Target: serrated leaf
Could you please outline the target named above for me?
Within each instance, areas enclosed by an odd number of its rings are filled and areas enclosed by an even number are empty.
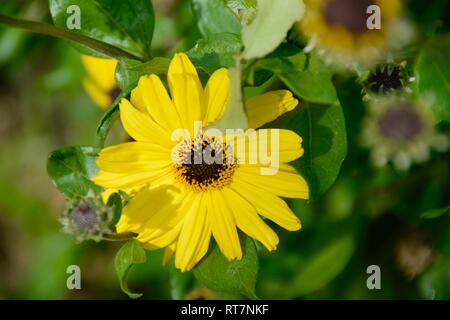
[[[66,197],[71,198],[78,196],[84,196],[91,192],[101,192],[103,189],[95,184],[89,179],[97,173],[98,169],[96,165],[96,159],[99,149],[94,147],[87,147],[69,147],[53,151],[49,156],[47,164],[47,172],[54,184]]]
[[[243,256],[241,260],[228,261],[222,254],[216,245],[205,258],[198,264],[194,270],[194,274],[198,280],[211,289],[216,291],[238,293],[245,295],[250,298],[257,298],[255,292],[255,288],[258,270],[258,258],[254,241],[250,238],[245,236],[241,241],[241,245],[243,250]]]
[[[209,73],[211,73],[222,67],[230,68],[236,66],[236,57],[242,45],[238,36],[231,33],[219,33],[219,34],[199,40],[195,46],[187,52],[187,54],[195,65],[204,69]]]
[[[135,299],[139,298],[143,295],[140,293],[134,293],[129,290],[127,282],[129,272],[133,265],[138,264],[144,264],[147,260],[145,250],[142,248],[137,240],[131,240],[124,244],[119,250],[116,255],[115,260],[115,267],[122,291],[127,294],[130,298]]]
[[[302,18],[304,10],[304,5],[302,1],[296,0],[257,0],[257,11],[256,16],[251,23],[242,27],[242,41],[245,48],[241,58],[248,59],[261,58],[268,54],[277,48],[286,36],[288,31],[292,26],[296,22]]]
[[[77,5],[80,9],[81,17],[80,30],[74,29],[69,31],[87,36],[110,44],[136,54],[147,61],[150,56],[150,48],[153,35],[154,25],[154,14],[151,1],[145,0],[124,0],[120,1],[100,0],[49,0],[50,11],[55,25],[63,29],[67,29],[67,19],[71,16],[67,12],[67,8],[72,5]]]
[[[300,270],[294,279],[291,291],[291,295],[300,296],[304,296],[324,287],[328,283],[341,273],[348,263],[354,251],[355,246],[353,237],[348,234],[337,239],[335,239],[328,244],[315,255],[309,258],[304,266]]]
[[[206,37],[213,36],[218,33],[233,33],[239,35],[241,30],[241,25],[239,20],[230,9],[226,6],[224,1],[220,0],[213,1],[207,0],[192,0],[193,8],[197,18],[199,30],[205,38]]]
[[[424,47],[418,57],[415,69],[415,74],[417,78],[417,84],[420,92],[426,96],[431,95],[433,99],[432,108],[435,114],[437,121],[445,121],[450,122],[450,61],[448,57],[448,53],[450,50],[450,37],[446,36],[435,40]]]

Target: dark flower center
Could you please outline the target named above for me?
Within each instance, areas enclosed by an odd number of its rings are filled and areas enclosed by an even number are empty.
[[[176,179],[196,191],[204,191],[210,189],[220,188],[231,183],[232,176],[237,166],[232,150],[224,143],[212,137],[201,136],[191,141],[186,141],[179,147],[177,157],[177,162],[174,166]]]
[[[413,109],[408,105],[400,105],[393,107],[389,108],[382,117],[378,121],[380,129],[383,135],[388,138],[407,140],[415,138],[422,131],[423,127],[422,121],[419,114]]]
[[[403,78],[401,67],[397,65],[391,64],[387,64],[385,65],[379,66],[372,72],[367,80],[367,85],[369,90],[373,92],[380,93],[386,93],[390,91],[397,90],[401,89],[403,86],[402,82]]]
[[[83,203],[85,204],[80,204],[73,209],[70,215],[70,218],[76,227],[80,230],[88,231],[96,229],[98,225],[98,221],[97,212],[98,208],[92,203]]]
[[[350,31],[354,33],[362,33],[367,31],[367,20],[368,16],[366,12],[368,7],[374,4],[374,0],[331,0],[325,5],[324,12],[326,21],[331,25],[335,25],[344,27]]]

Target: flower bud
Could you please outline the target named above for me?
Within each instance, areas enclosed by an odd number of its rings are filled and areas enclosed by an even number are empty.
[[[63,226],[63,232],[73,235],[80,241],[91,239],[97,241],[101,240],[103,234],[108,233],[111,231],[109,226],[112,220],[113,214],[112,208],[105,206],[99,197],[87,195],[89,196],[76,198],[67,203],[67,207],[60,220]]]
[[[406,61],[401,63],[387,63],[378,65],[372,70],[362,76],[361,80],[363,87],[363,91],[365,94],[364,99],[368,100],[377,95],[385,95],[393,93],[410,92],[409,84],[414,81],[406,69]]]

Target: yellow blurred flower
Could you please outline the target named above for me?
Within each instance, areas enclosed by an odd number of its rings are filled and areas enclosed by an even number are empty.
[[[105,109],[110,106],[120,93],[120,90],[115,79],[115,70],[117,65],[117,61],[113,59],[100,58],[86,55],[82,55],[81,59],[87,73],[87,74],[83,81],[83,85],[86,91],[94,103],[101,108]]]
[[[237,158],[236,148],[215,136],[209,135],[208,130],[195,131],[194,124],[197,120],[205,127],[218,119],[226,108],[229,92],[229,78],[227,69],[219,69],[211,76],[205,88],[201,84],[195,68],[185,54],[176,54],[172,60],[168,71],[169,95],[159,77],[155,75],[141,77],[137,88],[132,92],[130,101],[123,99],[120,104],[120,118],[125,129],[136,141],[108,147],[100,152],[97,162],[100,171],[92,180],[107,189],[122,190],[132,195],[130,202],[125,206],[116,228],[118,233],[133,232],[146,249],[166,248],[165,262],[175,252],[175,266],[183,271],[192,269],[207,252],[212,235],[227,259],[241,259],[242,252],[237,229],[259,241],[269,250],[275,250],[279,241],[275,232],[261,219],[260,215],[291,231],[301,229],[300,221],[280,197],[307,199],[309,194],[307,183],[288,163],[302,156],[304,151],[301,145],[302,139],[292,131],[273,129],[265,131],[279,133],[279,153],[270,142],[267,148],[269,154],[277,152],[279,159],[279,168],[276,174],[262,175],[260,170],[268,166],[260,160],[252,164]],[[280,90],[247,100],[247,107],[250,126],[260,126],[271,121],[283,113],[296,107],[298,102],[289,91]],[[210,154],[220,154],[220,162],[208,163],[204,158],[198,162],[192,154],[199,150],[202,156],[209,147]],[[179,128],[185,128],[190,135],[177,142],[172,137]],[[174,154],[192,162],[174,162]],[[264,135],[264,130],[254,130],[256,138]],[[248,136],[244,136],[244,147],[248,149]],[[251,157],[254,153],[248,152],[245,156]]]
[[[310,45],[316,48],[320,52],[324,53],[330,62],[340,66],[347,66],[353,63],[371,64],[384,55],[388,49],[393,26],[400,14],[401,6],[401,0],[305,0],[306,9],[304,18],[299,26],[301,30],[310,41]],[[367,26],[367,20],[370,16],[367,12],[367,8],[372,5],[377,5],[381,10],[381,29],[369,29]]]

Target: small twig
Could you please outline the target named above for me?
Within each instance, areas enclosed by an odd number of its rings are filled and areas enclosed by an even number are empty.
[[[134,233],[125,233],[121,234],[114,233],[110,234],[104,234],[103,236],[103,240],[110,241],[125,241],[134,239],[136,236],[136,234]]]

